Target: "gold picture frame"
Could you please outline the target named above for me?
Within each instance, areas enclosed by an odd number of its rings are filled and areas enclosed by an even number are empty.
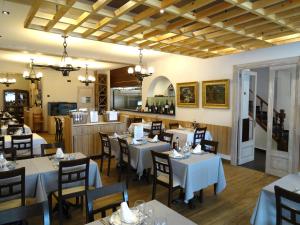
[[[186,82],[184,83],[177,83],[176,86],[176,98],[177,106],[180,107],[191,107],[195,108],[199,107],[199,83],[197,82]]]
[[[217,80],[203,81],[202,84],[202,107],[205,108],[216,108],[229,109],[229,100],[230,84],[230,80],[228,79],[225,79],[221,80]]]

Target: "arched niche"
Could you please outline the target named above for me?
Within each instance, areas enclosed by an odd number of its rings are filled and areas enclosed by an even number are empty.
[[[147,97],[164,96],[174,96],[175,94],[174,87],[170,80],[167,77],[163,76],[159,76],[159,77],[154,78],[150,85],[148,90]]]

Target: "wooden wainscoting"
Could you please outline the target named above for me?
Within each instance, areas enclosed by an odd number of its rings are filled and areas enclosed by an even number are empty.
[[[231,140],[231,127],[210,124],[200,123],[200,127],[207,127],[207,129],[211,134],[213,138],[214,141],[219,141],[218,152],[226,156],[230,156],[231,150],[230,152]],[[181,126],[186,127],[192,127],[192,122],[190,121],[184,121],[176,120],[169,116],[164,116],[163,114],[161,118],[160,115],[142,113],[122,112],[120,114],[120,121],[127,123],[127,119],[130,118],[137,117],[142,118],[146,121],[150,121],[161,120],[165,125],[167,129],[169,124],[170,123],[179,123]]]

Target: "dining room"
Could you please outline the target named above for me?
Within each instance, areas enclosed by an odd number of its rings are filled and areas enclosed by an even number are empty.
[[[203,225],[262,225],[299,224],[300,220],[300,142],[300,22],[300,2],[280,0],[221,0],[0,0],[0,225],[24,224],[31,225]],[[262,138],[264,149],[264,168],[259,170],[242,165],[255,163],[255,153]],[[264,74],[257,68],[264,68]]]

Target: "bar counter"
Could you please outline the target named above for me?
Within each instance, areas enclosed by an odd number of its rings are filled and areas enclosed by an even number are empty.
[[[120,133],[126,131],[126,123],[120,122],[99,122],[95,123],[73,124],[72,118],[68,116],[63,120],[65,121],[64,128],[64,136],[66,152],[70,153],[79,152],[89,156],[96,155],[100,154],[100,149],[101,145],[100,141],[99,132],[108,133],[112,133],[116,132]]]

